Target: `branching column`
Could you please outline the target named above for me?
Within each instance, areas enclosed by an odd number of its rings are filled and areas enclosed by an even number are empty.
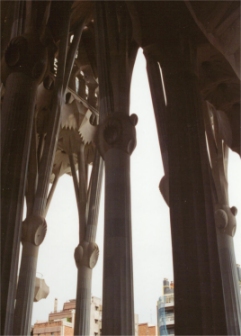
[[[223,335],[227,334],[222,283],[215,226],[214,211],[212,201],[212,195],[202,112],[202,105],[196,77],[196,51],[195,41],[186,34],[179,33],[168,41],[164,41],[160,48],[159,58],[163,73],[167,97],[167,113],[169,176],[169,196],[173,254],[175,290],[175,333],[179,335]]]
[[[132,266],[131,206],[130,193],[130,156],[136,145],[135,130],[137,119],[135,115],[129,116],[130,82],[138,45],[132,39],[132,27],[130,18],[125,2],[102,2],[96,2],[96,17],[95,21],[96,29],[97,58],[100,98],[100,123],[97,140],[97,144],[105,163],[105,216],[104,239],[103,308],[102,329],[103,335],[134,335],[133,275]]]
[[[47,229],[45,218],[48,205],[48,193],[49,185],[57,142],[60,123],[60,116],[63,93],[64,78],[66,63],[69,34],[69,26],[71,2],[62,3],[64,16],[60,32],[60,38],[57,75],[55,81],[52,104],[52,112],[49,119],[46,138],[37,176],[36,188],[33,195],[33,203],[26,219],[23,224],[22,235],[23,248],[15,306],[13,335],[29,335],[30,333],[32,311],[33,305],[35,280],[39,247],[43,240]]]
[[[87,200],[87,215],[85,233],[75,251],[75,259],[78,270],[77,292],[76,299],[76,305],[75,328],[74,335],[89,335],[90,331],[90,326],[91,320],[90,318],[92,271],[97,262],[99,254],[99,249],[95,241],[98,219],[100,196],[103,168],[103,161],[97,152],[94,162],[89,190],[90,195],[89,202]],[[84,216],[86,213],[84,210]]]
[[[24,35],[15,38],[11,41],[6,51],[5,56],[6,63],[11,72],[7,79],[6,86],[6,91],[4,99],[2,112],[4,116],[4,122],[3,127],[6,131],[3,138],[2,175],[2,251],[2,271],[1,275],[2,283],[3,295],[1,300],[3,317],[2,322],[2,334],[8,335],[12,334],[14,302],[15,298],[17,274],[18,260],[24,197],[32,129],[37,85],[41,79],[46,68],[47,60],[46,50],[41,44],[35,35]]]
[[[104,256],[103,298],[103,334],[108,335],[133,335],[134,331],[133,316],[133,291],[132,268],[132,249],[131,216],[130,181],[130,156],[136,145],[135,132],[135,126],[137,122],[137,118],[134,114],[130,117],[116,113],[106,119],[99,128],[98,141],[100,151],[105,161],[105,221]]]
[[[98,261],[99,249],[95,241],[97,228],[99,208],[101,185],[102,181],[103,163],[102,159],[98,153],[96,153],[92,171],[91,179],[88,192],[89,196],[88,198],[86,193],[82,199],[76,194],[79,211],[80,239],[79,245],[76,247],[74,256],[75,256],[76,265],[78,269],[76,304],[75,327],[74,332],[75,335],[89,335],[90,331],[90,321],[91,295],[92,275],[92,271]],[[84,179],[80,177],[78,190],[80,195],[83,190]],[[81,174],[84,178],[83,165],[79,165],[79,177]],[[81,200],[85,204],[81,208]],[[72,172],[74,173],[72,164]]]

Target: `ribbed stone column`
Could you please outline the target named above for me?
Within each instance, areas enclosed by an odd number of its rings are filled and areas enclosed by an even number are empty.
[[[78,268],[77,289],[76,304],[75,327],[74,335],[89,335],[90,329],[90,318],[91,296],[92,272],[93,267],[96,265],[98,259],[99,251],[97,244],[93,243],[84,242],[79,244],[75,251],[75,258],[76,264]]]
[[[97,152],[94,160],[91,179],[90,192],[90,197],[84,212],[87,213],[87,220],[85,233],[83,239],[75,250],[75,259],[78,270],[76,304],[76,309],[74,333],[76,335],[89,335],[90,331],[90,317],[92,278],[92,271],[98,261],[99,249],[95,241],[97,228],[99,209],[101,187],[103,171],[103,160]]]
[[[131,217],[130,190],[130,156],[136,145],[135,128],[138,119],[135,115],[129,116],[130,88],[131,77],[138,47],[133,38],[133,29],[126,2],[117,1],[95,2],[96,43],[100,99],[100,123],[98,134],[97,146],[105,162],[105,206],[104,251],[103,300],[103,308],[102,331],[103,335],[134,335],[134,310],[132,258]]]
[[[156,59],[152,55],[148,54],[148,47],[145,53],[144,51],[147,63],[147,67],[146,65],[151,94],[156,123],[158,135],[159,144],[161,152],[163,167],[165,175],[161,179],[159,186],[160,191],[167,205],[169,205],[169,179],[168,156],[168,150],[167,146],[168,142],[167,137],[167,111],[165,99],[165,88],[163,82],[160,65]]]
[[[58,137],[60,121],[60,114],[62,101],[63,87],[63,81],[65,72],[67,53],[67,49],[69,34],[70,8],[72,2],[61,2],[63,17],[60,35],[60,40],[58,58],[58,67],[55,81],[52,104],[52,108],[48,124],[46,138],[42,156],[39,165],[37,184],[35,193],[32,195],[33,199],[33,204],[31,210],[23,224],[22,237],[23,246],[21,263],[14,316],[14,335],[30,335],[31,321],[37,262],[39,246],[43,241],[47,227],[44,217],[48,206],[48,194],[50,177],[52,170],[56,146]]]
[[[241,300],[239,287],[238,283],[238,279],[236,261],[234,249],[233,237],[221,232],[217,227],[217,236],[219,251],[220,260],[222,275],[222,280],[224,296],[225,304],[225,310],[227,325],[228,335],[241,335]]]
[[[17,298],[16,302],[14,320],[13,335],[29,335],[30,333],[31,322],[32,312],[32,307],[34,299],[34,293],[35,287],[34,287],[36,275],[37,263],[38,256],[39,246],[44,239],[46,233],[47,227],[45,219],[37,216],[31,216],[23,222],[22,237],[23,248],[19,279],[17,293]]]
[[[6,50],[4,59],[6,68],[9,75],[6,82],[6,91],[3,104],[2,119],[3,123],[2,144],[3,148],[2,155],[2,221],[5,225],[2,225],[2,281],[3,295],[2,300],[3,324],[3,334],[12,334],[14,301],[15,297],[18,260],[20,238],[23,204],[27,174],[31,138],[34,113],[35,100],[37,85],[42,79],[47,66],[47,51],[35,35],[31,33],[13,38],[10,42]]]
[[[135,126],[137,122],[137,117],[133,115],[129,117],[125,115],[115,113],[110,116],[99,126],[98,141],[99,149],[105,160],[105,217],[104,240],[103,303],[102,334],[107,335],[134,335],[134,318],[133,295],[132,246],[131,221],[130,177],[130,156],[136,145],[135,132]]]
[[[205,119],[205,128],[207,136],[207,142],[209,147],[210,163],[213,179],[213,198],[215,205],[215,218],[218,247],[219,257],[221,269],[221,275],[224,297],[225,311],[228,335],[241,335],[241,299],[239,291],[238,280],[236,265],[236,261],[234,248],[233,237],[236,231],[236,219],[237,209],[235,206],[229,207],[228,182],[228,178],[227,174],[228,168],[228,147],[222,139],[222,133],[219,126],[217,118],[217,113],[220,113],[204,101],[203,107]],[[215,127],[215,142],[214,139],[213,127]]]
[[[180,335],[226,335],[227,331],[223,291],[216,233],[210,176],[210,170],[207,155],[201,98],[198,87],[196,72],[196,54],[195,39],[190,38],[184,33],[173,34],[172,38],[164,40],[159,49],[159,58],[163,73],[167,97],[168,152],[169,164],[169,195],[174,271],[175,293],[175,334]]]

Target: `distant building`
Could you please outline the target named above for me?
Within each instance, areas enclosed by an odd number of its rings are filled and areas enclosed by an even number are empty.
[[[53,336],[51,335],[58,336],[73,336],[73,327],[72,323],[70,323],[64,320],[56,320],[58,321],[53,321],[39,322],[35,323],[31,335],[38,336]]]
[[[76,301],[75,299],[65,302],[63,306],[63,310],[58,311],[57,306],[57,299],[55,299],[54,306],[54,312],[51,312],[47,321],[42,322],[38,321],[34,324],[31,335],[36,336],[74,336],[74,327],[75,313]],[[102,329],[102,304],[101,299],[96,297],[92,297],[91,300],[90,325],[90,335],[97,336],[101,335]],[[135,315],[135,336],[138,336],[138,315]],[[154,334],[146,334],[149,335],[156,335]]]
[[[57,299],[55,299],[54,312],[50,312],[48,321],[42,322],[37,321],[34,325],[32,332],[32,336],[74,336],[74,324],[75,314],[76,300],[70,300],[64,303],[63,310],[57,312]],[[102,321],[102,308],[101,299],[95,297],[91,297],[91,304],[90,335],[98,336],[101,335]]]
[[[148,323],[142,323],[138,325],[138,336],[156,336],[156,326],[149,326]]]
[[[174,336],[175,334],[175,327],[174,306],[174,284],[173,282],[169,283],[168,279],[165,278],[163,281],[163,296],[160,297],[157,303],[157,323],[158,335],[169,335]]]

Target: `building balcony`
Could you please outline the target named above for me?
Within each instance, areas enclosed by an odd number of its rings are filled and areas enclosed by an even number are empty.
[[[166,325],[174,324],[175,323],[175,319],[174,316],[175,315],[166,317],[165,321]]]

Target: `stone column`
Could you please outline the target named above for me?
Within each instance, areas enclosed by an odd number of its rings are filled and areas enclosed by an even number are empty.
[[[92,242],[85,242],[80,243],[75,250],[75,258],[76,264],[78,268],[77,289],[76,302],[76,309],[74,333],[76,335],[89,335],[90,331],[90,318],[91,298],[92,270],[96,264],[98,259],[99,254],[99,250],[97,244]]]
[[[133,38],[133,30],[126,2],[96,2],[95,13],[97,59],[100,97],[100,123],[97,144],[100,152],[105,162],[105,210],[104,255],[103,296],[103,308],[102,331],[103,335],[134,335],[134,320],[132,254],[131,217],[130,190],[130,156],[136,145],[135,130],[137,119],[135,115],[129,116],[130,81],[138,47]]]
[[[237,208],[234,206],[230,207],[229,203],[228,186],[227,174],[228,166],[228,147],[222,139],[222,128],[217,117],[217,113],[224,113],[220,111],[216,111],[212,105],[205,102],[203,105],[204,107],[205,125],[208,143],[212,174],[213,178],[213,196],[215,207],[215,218],[219,257],[221,268],[222,284],[224,295],[225,311],[228,334],[231,335],[241,335],[241,299],[239,291],[238,278],[236,267],[236,261],[234,249],[233,237],[236,231],[236,220]],[[226,119],[226,127],[228,127],[228,119]],[[224,118],[222,126],[224,125]]]
[[[2,324],[2,334],[8,335],[12,334],[14,301],[15,297],[17,274],[19,250],[23,206],[30,146],[37,84],[41,79],[46,67],[46,51],[38,40],[29,35],[16,37],[10,43],[5,54],[5,59],[6,65],[11,73],[8,77],[6,83],[6,91],[3,103],[2,115],[4,123],[1,125],[4,130],[2,144],[3,147],[2,154],[2,243],[1,261],[2,269],[1,277],[3,293],[1,302],[3,315]]]
[[[43,217],[33,215],[28,217],[23,223],[22,234],[22,242],[23,246],[22,259],[19,277],[17,293],[17,297],[14,315],[13,335],[29,335],[30,331],[32,314],[32,308],[34,299],[35,283],[38,256],[39,246],[44,239],[47,229],[47,225]]]
[[[23,226],[23,247],[16,301],[14,316],[14,327],[13,331],[15,335],[30,335],[32,308],[33,308],[34,290],[36,273],[37,261],[39,246],[43,240],[47,226],[44,219],[48,205],[48,195],[49,183],[52,170],[55,152],[57,144],[60,122],[60,115],[63,93],[63,83],[65,71],[67,54],[67,50],[69,35],[70,13],[71,2],[63,2],[63,12],[65,13],[60,32],[60,39],[58,59],[58,66],[53,93],[52,108],[48,123],[46,139],[41,160],[39,164],[38,179],[35,193],[33,196],[33,204],[31,214],[28,215]]]
[[[167,133],[167,111],[165,99],[165,88],[163,82],[160,65],[156,59],[152,55],[148,53],[148,47],[144,52],[146,58],[147,66],[147,71],[152,100],[155,117],[158,135],[160,149],[162,157],[163,167],[165,175],[161,179],[159,186],[160,191],[167,205],[169,205],[169,179],[168,156],[168,151],[167,144],[168,146]]]
[[[77,268],[78,268],[77,290],[76,301],[76,309],[74,333],[76,335],[89,335],[90,331],[90,317],[91,299],[92,277],[92,270],[98,261],[99,249],[95,242],[98,219],[100,195],[101,189],[103,166],[103,162],[98,152],[96,155],[93,165],[90,190],[90,198],[83,210],[85,215],[87,213],[85,234],[80,237],[80,242],[76,249],[74,254]],[[80,188],[82,183],[80,183],[78,188]],[[81,226],[84,223],[80,223]]]
[[[102,334],[107,335],[134,335],[134,318],[133,295],[132,253],[131,214],[130,183],[130,156],[136,145],[135,128],[137,121],[136,115],[128,116],[117,113],[113,113],[99,126],[98,137],[98,144],[100,152],[105,161],[105,214],[104,249],[103,300]]]
[[[217,227],[217,238],[219,250],[220,263],[221,267],[222,275],[222,281],[224,296],[225,306],[225,310],[227,325],[228,335],[241,335],[241,302],[237,271],[236,261],[234,249],[233,237],[224,232],[223,231],[223,225],[231,224],[230,221],[235,221],[234,216],[236,213],[235,207],[230,208],[228,207],[223,211],[225,212],[216,211],[216,216],[217,223],[219,227]],[[229,214],[226,217],[224,213]]]
[[[209,165],[207,155],[201,100],[196,75],[196,49],[195,40],[190,38],[185,30],[182,35],[181,30],[169,38],[164,39],[158,55],[163,72],[167,97],[168,156],[169,160],[169,194],[173,255],[175,291],[175,334],[180,335],[227,335],[227,328],[225,316],[224,300],[216,234]]]

